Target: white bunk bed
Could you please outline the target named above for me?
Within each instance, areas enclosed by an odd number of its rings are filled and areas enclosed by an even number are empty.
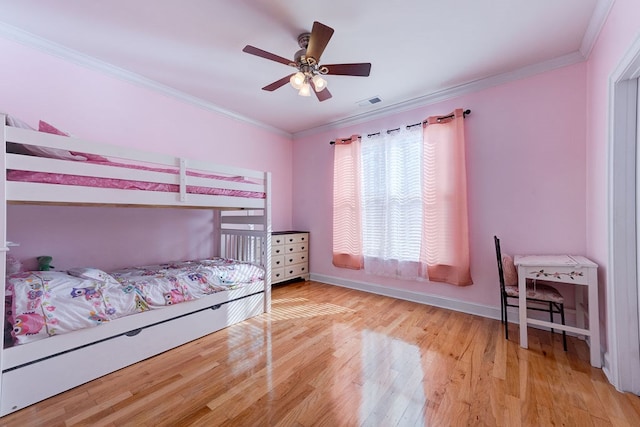
[[[87,153],[131,164],[154,165],[143,170],[109,166],[96,162],[64,160],[8,153],[3,149],[0,161],[5,171],[27,171],[168,184],[180,191],[174,192],[105,188],[9,180],[4,172],[0,189],[2,196],[0,234],[0,275],[3,281],[0,291],[1,301],[5,296],[5,270],[7,253],[6,206],[12,203],[36,204],[177,207],[211,209],[216,212],[218,256],[256,263],[265,269],[264,280],[249,285],[208,295],[203,298],[116,319],[93,328],[80,330],[0,350],[0,417],[69,389],[261,313],[270,311],[271,297],[271,230],[270,173],[210,164],[205,162],[134,150],[4,125],[6,117],[1,113],[3,148],[12,143]],[[190,191],[193,187],[222,189],[224,194],[196,194]],[[232,176],[245,178],[240,181],[227,179]]]

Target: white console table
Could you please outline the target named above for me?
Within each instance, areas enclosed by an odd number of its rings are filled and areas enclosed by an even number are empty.
[[[520,345],[524,348],[528,348],[527,328],[529,324],[547,327],[571,332],[589,337],[591,366],[602,368],[599,316],[597,272],[597,264],[582,256],[566,255],[533,255],[521,256],[515,255],[514,262],[518,271],[519,303]],[[576,285],[576,303],[577,327],[563,325],[527,317],[526,300],[526,279],[566,283]],[[585,286],[588,291],[588,329],[585,328],[584,290]]]

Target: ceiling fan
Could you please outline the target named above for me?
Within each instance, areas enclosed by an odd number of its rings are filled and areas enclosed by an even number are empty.
[[[301,48],[295,55],[293,61],[250,45],[243,47],[244,52],[294,67],[299,70],[262,88],[267,91],[273,91],[283,86],[288,82],[296,89],[301,96],[310,96],[312,87],[319,101],[324,101],[332,97],[327,87],[327,81],[321,76],[328,75],[338,75],[367,77],[370,73],[371,63],[360,63],[320,65],[320,58],[334,32],[332,28],[316,21],[313,25],[311,33],[306,32],[299,35],[298,44]]]

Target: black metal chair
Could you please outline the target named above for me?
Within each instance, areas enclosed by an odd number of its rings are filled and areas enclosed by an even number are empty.
[[[505,327],[505,337],[508,341],[508,326],[507,311],[508,307],[519,307],[518,303],[519,293],[517,282],[517,274],[511,258],[502,254],[500,246],[500,239],[494,235],[495,248],[498,267],[500,285],[501,307],[501,319],[502,323]],[[561,318],[561,324],[565,326],[564,300],[561,294],[554,287],[540,281],[527,281],[527,302],[533,302],[533,306],[526,305],[528,310],[532,310],[548,312],[550,316],[550,321],[554,322],[554,314],[560,314]],[[513,273],[509,275],[516,277],[515,283],[505,283],[505,267]],[[564,351],[567,351],[566,332],[562,330]],[[505,258],[510,265],[504,265]],[[515,299],[515,303],[508,301]],[[551,332],[555,333],[552,327]]]

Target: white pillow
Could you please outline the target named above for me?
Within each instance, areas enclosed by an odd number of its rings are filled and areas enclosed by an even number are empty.
[[[74,268],[67,270],[67,273],[72,276],[85,279],[98,281],[104,283],[111,280],[115,280],[107,273],[99,269],[93,268]]]
[[[25,122],[21,120],[8,115],[6,117],[6,125],[23,129],[32,130],[36,130],[29,125]],[[6,149],[8,153],[23,154],[32,154],[21,144],[7,142]]]
[[[29,125],[25,122],[21,120],[11,116],[7,115],[6,118],[6,125],[19,128],[31,130],[36,130]]]
[[[7,254],[6,259],[6,274],[7,276],[21,272],[22,266],[21,262],[12,256]]]

